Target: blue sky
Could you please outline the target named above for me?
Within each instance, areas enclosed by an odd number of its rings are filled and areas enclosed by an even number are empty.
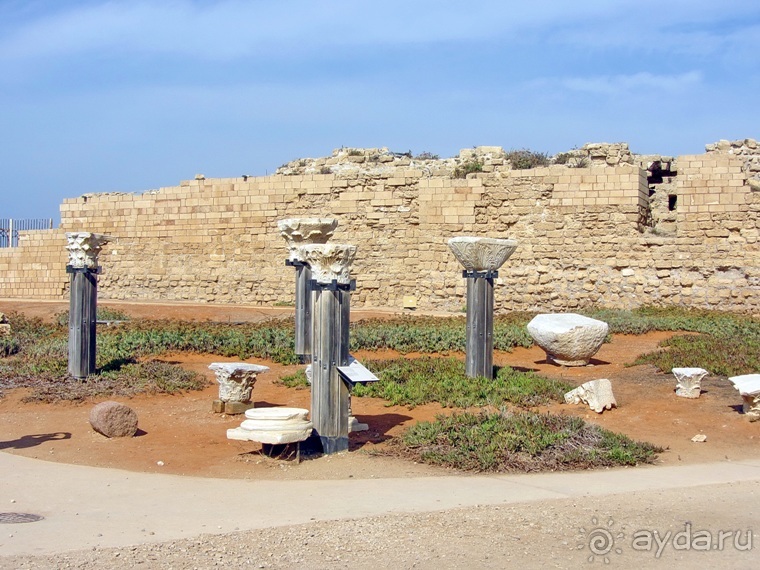
[[[629,142],[634,153],[697,154],[716,139],[760,138],[760,3],[756,0],[649,0],[417,1],[195,0],[0,0],[0,151],[3,182],[0,192],[0,218],[57,217],[60,200],[90,192],[139,191],[174,185],[201,172],[208,177],[262,175],[295,158],[324,156],[340,146],[388,147],[395,151],[431,152],[446,157],[473,145],[499,145],[509,149],[528,148],[553,154],[590,142]]]

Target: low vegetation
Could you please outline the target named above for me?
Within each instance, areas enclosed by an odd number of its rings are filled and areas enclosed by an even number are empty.
[[[480,161],[475,159],[471,159],[464,162],[455,168],[452,174],[453,178],[458,178],[462,179],[467,177],[468,174],[474,173],[478,173],[483,171],[484,164]]]
[[[498,367],[494,379],[479,378],[474,380],[466,376],[464,363],[454,358],[438,358],[427,356],[413,359],[401,358],[382,360],[369,360],[363,363],[379,377],[378,382],[355,386],[352,394],[356,397],[376,397],[386,400],[389,405],[403,405],[411,408],[428,403],[437,403],[445,407],[461,408],[491,406],[498,407],[506,403],[521,407],[528,407],[546,404],[552,401],[562,401],[563,394],[574,387],[566,383],[546,378],[530,372],[521,372],[508,367]],[[280,382],[289,387],[306,388],[308,384],[304,371],[298,371],[294,374],[281,377]]]
[[[522,149],[518,150],[513,150],[506,153],[506,160],[509,161],[513,169],[530,169],[549,165],[551,161],[547,153],[529,150],[530,149]]]
[[[405,432],[393,448],[397,454],[419,461],[459,469],[479,471],[517,471],[562,470],[650,463],[662,449],[651,444],[633,441],[625,436],[613,433],[572,416],[517,411],[488,412],[475,413],[465,412],[448,416],[440,415],[434,422],[420,422]]]

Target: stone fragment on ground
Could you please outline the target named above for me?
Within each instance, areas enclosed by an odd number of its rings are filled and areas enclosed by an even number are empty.
[[[587,382],[564,395],[565,403],[572,404],[586,403],[594,412],[601,413],[606,409],[608,410],[618,406],[612,391],[611,382],[607,379],[600,379]]]
[[[90,412],[89,419],[91,425],[95,431],[109,438],[120,437],[130,437],[134,436],[138,428],[138,417],[135,411],[130,407],[118,402],[112,401],[106,401],[95,405]]]
[[[561,313],[559,314],[540,314],[533,318],[527,326],[529,332],[536,343],[546,352],[547,361],[566,366],[585,366],[601,347],[608,333],[608,323],[573,313]]]

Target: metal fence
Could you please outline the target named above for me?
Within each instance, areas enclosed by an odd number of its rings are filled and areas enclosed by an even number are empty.
[[[53,219],[6,219],[0,218],[0,248],[10,247],[14,247],[18,246],[18,241],[19,231],[49,229],[53,229]]]

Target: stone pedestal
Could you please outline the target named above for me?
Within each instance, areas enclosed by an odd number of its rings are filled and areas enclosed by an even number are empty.
[[[699,398],[701,393],[701,381],[709,372],[701,368],[673,368],[672,372],[676,378],[677,382],[675,392],[677,396],[694,399]]]
[[[728,378],[741,394],[743,401],[743,412],[751,422],[760,420],[760,374],[748,374]]]
[[[308,438],[312,434],[313,424],[307,418],[308,410],[299,408],[280,407],[248,409],[245,413],[246,420],[242,422],[240,427],[227,430],[227,438],[232,440],[253,441],[269,445],[277,445],[300,442]]]
[[[69,255],[69,262],[66,269],[70,276],[69,340],[68,347],[68,373],[82,380],[96,371],[96,332],[97,310],[97,275],[99,274],[98,257],[102,247],[111,240],[108,236],[86,232],[73,232],[65,234],[68,242],[66,248]]]
[[[540,314],[533,318],[527,326],[529,332],[535,341],[546,353],[547,361],[566,366],[585,366],[602,345],[608,333],[608,324],[601,321],[573,313],[562,314]]]
[[[254,406],[250,404],[252,391],[258,375],[270,369],[266,366],[237,362],[231,363],[212,363],[208,368],[215,372],[216,380],[219,384],[219,398],[212,406],[213,411],[219,413],[237,414],[242,413]]]
[[[491,379],[493,375],[493,308],[494,304],[493,291],[494,279],[498,277],[498,270],[517,248],[517,242],[513,240],[471,237],[455,237],[448,241],[449,248],[464,268],[463,277],[467,278],[466,370],[467,377],[483,377]]]
[[[326,243],[332,235],[337,225],[337,220],[332,218],[293,218],[278,221],[278,227],[281,234],[286,240],[289,251],[289,257],[286,261],[286,265],[291,266],[296,270],[295,287],[295,351],[302,361],[310,361],[311,353],[312,311],[313,299],[309,284],[312,278],[310,266],[301,258],[299,247],[303,245],[320,244]]]
[[[302,256],[311,268],[313,277],[312,286],[314,297],[312,349],[311,416],[316,434],[319,438],[324,453],[329,454],[347,450],[349,427],[349,388],[339,375],[338,366],[346,366],[349,362],[350,293],[356,286],[350,278],[350,267],[356,253],[356,247],[348,244],[303,245],[299,249]]]
[[[594,411],[601,414],[606,408],[607,410],[618,406],[612,391],[611,382],[607,379],[600,379],[587,382],[565,394],[564,398],[566,403],[571,404],[586,403]]]

